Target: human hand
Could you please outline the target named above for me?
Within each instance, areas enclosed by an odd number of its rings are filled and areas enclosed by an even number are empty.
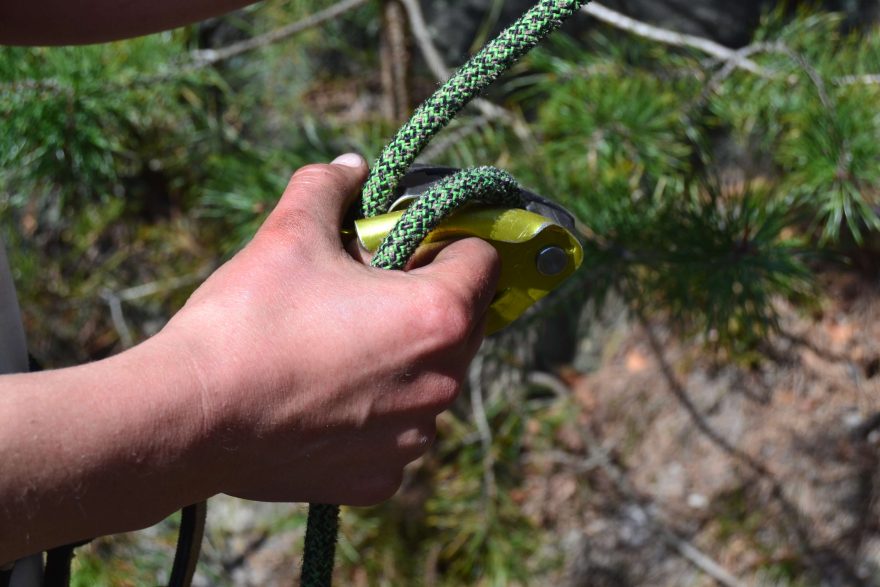
[[[200,383],[204,442],[212,448],[199,464],[219,492],[264,501],[294,501],[366,505],[389,499],[400,485],[403,467],[426,452],[435,435],[435,417],[453,403],[469,364],[482,341],[484,316],[493,296],[499,263],[493,247],[477,239],[460,240],[439,251],[430,263],[404,273],[372,269],[347,253],[340,238],[340,224],[366,176],[366,163],[358,156],[349,156],[339,164],[308,166],[296,172],[278,205],[250,244],[197,290],[183,309],[157,337],[180,349]]]

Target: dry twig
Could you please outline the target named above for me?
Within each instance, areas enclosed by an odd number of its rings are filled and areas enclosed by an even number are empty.
[[[594,464],[604,472],[615,487],[644,517],[666,544],[698,569],[725,587],[746,587],[743,583],[719,563],[669,528],[659,510],[659,506],[654,503],[646,505],[627,477],[624,471],[615,464],[590,431],[584,428],[581,433],[588,450],[588,461]]]
[[[808,72],[811,67],[804,58],[781,43],[755,43],[740,49],[733,49],[706,38],[676,32],[643,22],[608,8],[596,2],[592,2],[581,8],[585,13],[609,25],[647,39],[678,47],[689,47],[700,51],[723,62],[724,66],[709,85],[713,85],[726,78],[736,69],[741,69],[766,78],[775,79],[779,77],[778,73],[767,69],[753,61],[751,57],[760,53],[775,52],[787,55]],[[880,84],[880,73],[842,76],[833,80],[836,85]]]
[[[404,9],[399,0],[382,0],[382,33],[380,37],[380,68],[383,98],[382,103],[384,117],[400,125],[409,115],[411,110],[409,88],[409,65],[410,61],[408,33]]]
[[[400,0],[406,10],[413,36],[419,49],[432,73],[439,83],[445,82],[450,77],[450,71],[433,41],[418,0]],[[492,120],[497,119],[508,123],[519,139],[525,143],[531,142],[532,136],[530,129],[507,110],[483,98],[477,98],[472,102],[486,119]],[[429,160],[428,156],[423,156],[424,160]]]
[[[753,61],[739,54],[737,50],[731,49],[709,39],[677,32],[655,26],[632,18],[595,2],[591,2],[583,6],[582,11],[607,24],[650,40],[673,46],[693,48],[725,62],[735,63],[737,67],[764,77],[771,75],[768,71]]]
[[[485,494],[488,500],[495,500],[497,493],[497,485],[494,470],[495,462],[493,452],[493,438],[484,405],[482,380],[484,360],[483,355],[478,355],[474,360],[469,373],[470,396],[474,418],[480,437],[483,454],[483,471]]]
[[[159,293],[172,291],[198,282],[206,278],[212,272],[210,267],[193,274],[145,284],[133,287],[117,292],[105,288],[99,295],[109,308],[112,322],[123,348],[131,348],[134,343],[134,338],[125,318],[122,303],[139,300]]]
[[[566,453],[550,451],[546,456],[558,464],[569,467],[578,473],[585,473],[595,469],[602,470],[620,494],[624,497],[642,514],[644,518],[665,543],[683,558],[724,587],[745,587],[744,583],[708,555],[670,529],[656,501],[647,503],[639,494],[627,477],[624,470],[617,466],[590,430],[586,427],[581,427],[581,435],[587,450],[587,459],[576,461]],[[529,380],[534,384],[548,387],[561,396],[570,395],[570,391],[564,382],[552,375],[535,372],[530,375]]]
[[[366,4],[368,0],[342,0],[334,5],[310,15],[298,21],[256,37],[219,49],[207,49],[195,51],[191,54],[193,67],[202,67],[212,65],[224,60],[279,42],[306,30],[317,27],[327,21],[332,20],[357,7]]]

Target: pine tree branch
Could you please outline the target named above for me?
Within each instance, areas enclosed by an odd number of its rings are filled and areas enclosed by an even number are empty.
[[[124,82],[113,82],[100,86],[102,90],[116,90],[139,86],[148,86],[175,80],[183,73],[210,66],[220,62],[267,46],[287,39],[297,34],[316,27],[368,2],[370,0],[342,0],[336,4],[306,17],[298,21],[253,38],[218,49],[207,49],[192,51],[185,60],[174,68],[175,72],[164,73],[140,77]],[[51,93],[56,94],[69,93],[73,91],[71,87],[55,78],[18,80],[0,84],[0,92],[16,93],[26,91]]]
[[[0,91],[4,92],[15,93],[26,91],[30,91],[38,93],[46,92],[51,93],[60,93],[69,89],[57,80],[52,78],[44,79],[28,79],[13,81],[6,83],[0,84]]]
[[[205,67],[284,40],[307,30],[318,26],[368,2],[368,0],[342,0],[336,4],[308,16],[298,21],[256,37],[219,49],[207,49],[191,52],[192,67]]]
[[[609,25],[644,38],[673,46],[693,48],[725,62],[725,67],[712,79],[715,84],[727,78],[734,69],[741,69],[763,77],[776,78],[776,74],[757,64],[749,57],[764,52],[784,52],[784,46],[778,43],[758,43],[739,49],[731,49],[709,39],[676,32],[640,21],[608,8],[596,2],[592,2],[581,8],[585,13]],[[207,49],[190,52],[188,61],[177,68],[178,72],[190,71],[208,66],[287,39],[299,33],[316,27],[368,2],[368,0],[342,0],[336,4],[293,23],[248,40],[219,49]],[[407,11],[411,28],[420,50],[435,77],[441,82],[449,78],[450,72],[432,41],[418,0],[401,0]],[[56,78],[18,80],[0,84],[0,92],[10,93],[29,92],[69,93],[71,88]],[[504,120],[511,124],[521,139],[530,136],[507,110],[484,99],[477,99],[474,103],[487,118]],[[116,89],[167,82],[176,79],[176,74],[165,73],[120,83],[107,84],[107,88]],[[880,74],[859,74],[839,77],[833,80],[834,85],[880,84]]]

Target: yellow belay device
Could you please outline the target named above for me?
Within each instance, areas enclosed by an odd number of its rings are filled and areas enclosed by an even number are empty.
[[[527,209],[471,205],[464,207],[441,222],[427,237],[425,244],[444,242],[469,237],[478,237],[488,242],[498,251],[501,261],[501,269],[495,297],[488,311],[487,334],[493,334],[516,320],[533,305],[557,288],[579,268],[583,261],[583,248],[575,235],[575,218],[557,203],[522,189],[522,197]],[[355,221],[354,231],[361,245],[371,253],[376,250],[403,214],[403,210],[439,179],[456,172],[455,168],[415,166],[401,182],[402,195],[387,214]]]

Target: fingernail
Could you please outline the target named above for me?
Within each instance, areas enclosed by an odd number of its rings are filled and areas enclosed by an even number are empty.
[[[355,153],[348,153],[340,156],[333,160],[331,164],[345,166],[355,168],[362,167],[365,163],[363,157]]]

